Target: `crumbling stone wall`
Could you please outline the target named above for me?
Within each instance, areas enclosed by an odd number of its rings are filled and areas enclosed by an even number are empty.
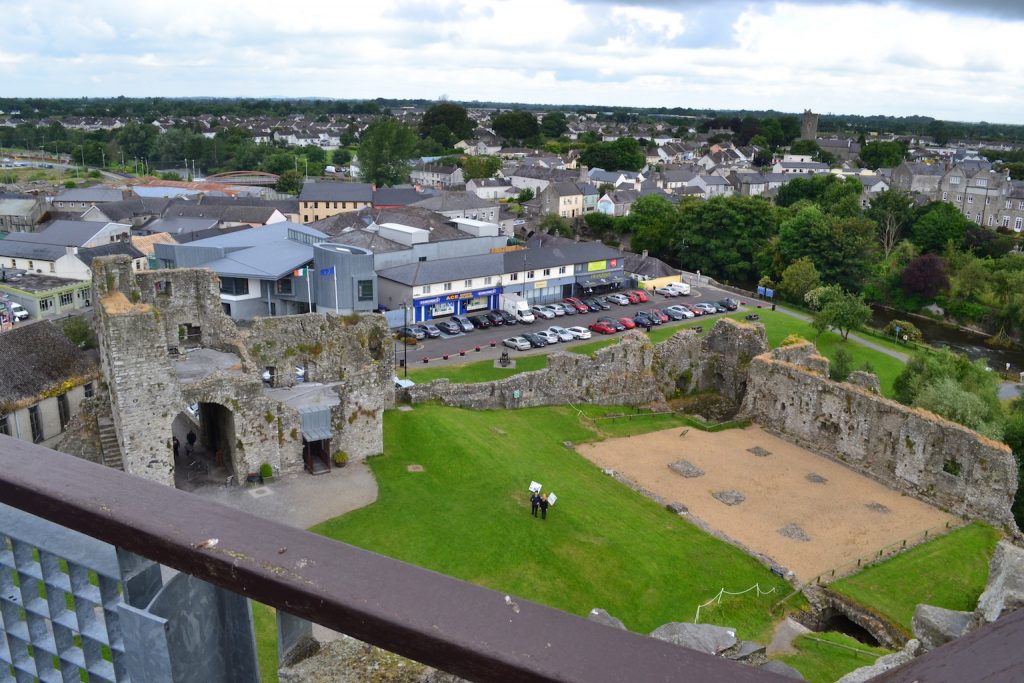
[[[217,275],[197,268],[134,273],[127,256],[99,258],[93,264],[93,283],[102,365],[110,390],[113,417],[126,471],[169,485],[174,484],[171,426],[176,416],[192,402],[222,405],[232,412],[233,424],[230,447],[233,469],[240,479],[266,462],[283,474],[302,469],[301,417],[296,410],[265,395],[261,373],[267,365],[288,369],[279,374],[277,386],[289,386],[295,382],[293,366],[307,367],[311,380],[328,384],[339,395],[340,403],[332,409],[333,450],[345,450],[354,460],[383,451],[383,410],[393,404],[393,363],[385,350],[386,324],[381,316],[338,317],[313,314],[258,320],[249,331],[240,331],[221,310]],[[240,365],[215,371],[200,380],[181,384],[169,355],[195,345],[236,354]],[[186,325],[198,328],[198,337],[184,339],[179,332]]]
[[[981,519],[998,526],[1014,528],[1011,506],[1017,486],[1017,467],[1009,448],[929,412],[902,405],[854,384],[833,382],[827,378],[827,366],[808,343],[760,355],[750,363],[743,412],[759,424],[812,450],[839,461],[895,489],[966,518]]]
[[[752,359],[769,349],[763,324],[757,323],[746,323],[726,318],[717,320],[710,333],[704,338],[701,349],[700,376],[700,388],[706,390],[714,390],[739,405],[746,391],[747,369]]]

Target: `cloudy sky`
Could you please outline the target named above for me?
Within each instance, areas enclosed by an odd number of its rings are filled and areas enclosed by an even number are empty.
[[[865,114],[923,114],[946,119],[1024,123],[1024,0],[792,0],[785,2],[742,0],[374,0],[309,0],[292,4],[259,0],[0,0],[0,96],[314,96],[338,98],[403,97],[614,105],[768,109]]]

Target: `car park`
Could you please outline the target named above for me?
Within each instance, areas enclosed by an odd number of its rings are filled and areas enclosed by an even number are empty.
[[[667,286],[660,286],[653,289],[656,293],[666,297],[671,297],[680,296],[680,293],[674,288]]]
[[[568,327],[567,330],[575,339],[590,339],[592,335],[588,329],[584,327],[580,326]]]
[[[580,313],[585,313],[590,311],[589,306],[579,299],[575,297],[568,297],[563,300],[563,304],[568,304],[575,308],[576,311]]]
[[[674,320],[690,319],[696,316],[688,307],[681,305],[673,305],[661,309],[662,313],[667,315]]]
[[[483,315],[472,315],[474,316],[469,316],[469,320],[474,327],[478,329],[487,329],[492,326],[491,322]]]
[[[483,314],[483,317],[489,321],[492,326],[501,326],[505,324],[505,321],[502,315],[497,311],[492,310],[487,313]]]
[[[649,300],[649,296],[645,291],[641,290],[635,290],[630,293],[635,296],[639,303],[647,303]]]
[[[524,333],[522,336],[529,342],[532,347],[537,348],[541,348],[547,346],[547,342],[545,338],[541,336],[537,333]]]
[[[531,309],[535,315],[539,318],[544,319],[551,319],[555,317],[555,312],[545,306],[535,305]]]
[[[473,324],[467,316],[461,315],[455,315],[451,319],[461,326],[463,332],[469,332],[475,329]]]
[[[638,294],[633,291],[628,291],[624,293],[624,295],[630,304],[640,303],[640,299]]]
[[[503,340],[502,344],[507,347],[522,351],[529,350],[532,346],[529,340],[522,336],[515,336]]]
[[[718,308],[715,304],[706,302],[701,302],[696,304],[695,303],[695,307],[703,312],[705,315],[719,312]]]
[[[681,307],[689,310],[693,313],[695,317],[704,315],[708,312],[701,308],[700,308],[698,304],[680,304]]]
[[[419,325],[414,326],[413,325],[414,329],[422,330],[427,338],[435,338],[439,337],[441,333],[439,328],[432,324],[428,324],[424,323]]]
[[[609,301],[618,305],[623,306],[627,305],[631,302],[629,298],[623,294],[615,293],[616,294],[611,294],[606,297]]]
[[[559,342],[568,342],[574,340],[574,337],[566,328],[558,326],[553,326],[548,328],[547,332],[556,336]]]
[[[655,324],[652,318],[648,316],[645,312],[639,311],[633,316],[632,321],[636,327],[641,327],[648,330],[652,328]]]
[[[616,332],[620,332],[626,329],[624,325],[617,319],[607,316],[605,316],[598,319],[598,322],[603,322],[608,324],[612,326]]]
[[[561,304],[555,303],[547,304],[546,303],[545,307],[552,311],[557,316],[564,316],[566,313],[566,311]]]
[[[671,318],[661,310],[657,308],[653,308],[646,312],[652,319],[656,324],[662,324],[668,322]]]
[[[636,325],[633,319],[626,316],[624,316],[617,319],[620,324],[626,329],[635,329]]]
[[[444,320],[437,324],[438,329],[445,334],[452,335],[460,334],[463,330],[461,326],[456,322],[452,320]]]
[[[738,306],[738,302],[730,298],[726,298],[715,302],[720,308],[724,308],[728,311],[733,311],[737,310]]]
[[[680,282],[670,282],[663,286],[666,288],[671,289],[677,293],[675,294],[682,296],[689,295],[691,292],[690,286],[688,284]]]
[[[589,298],[582,301],[588,308],[589,312],[598,312],[604,309],[599,301],[595,298]]]
[[[518,320],[511,312],[504,310],[495,309],[490,312],[500,315],[506,325],[517,324]]]
[[[536,333],[536,334],[542,338],[550,345],[557,344],[560,340],[558,336],[554,333],[548,330],[542,330]]]
[[[567,302],[562,302],[557,304],[554,304],[562,309],[565,315],[575,315],[579,312],[576,307],[572,304]]]
[[[609,310],[612,304],[607,295],[603,296],[599,296],[594,298],[599,304],[603,310]]]
[[[590,325],[589,328],[591,331],[603,334],[613,334],[616,332],[616,328],[610,323],[602,320],[598,320]]]
[[[410,326],[404,326],[406,327],[401,327],[396,330],[396,336],[400,338],[412,338],[417,340],[422,340],[426,338],[426,331]]]

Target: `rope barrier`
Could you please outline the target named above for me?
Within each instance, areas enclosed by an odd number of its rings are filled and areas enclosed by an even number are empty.
[[[775,586],[766,591],[761,589],[758,583],[745,590],[738,592],[727,591],[722,587],[717,595],[705,603],[697,607],[695,618],[693,623],[699,623],[699,618],[701,609],[715,603],[720,604],[721,600],[724,595],[739,596],[756,589],[758,596],[767,595],[776,592]]]

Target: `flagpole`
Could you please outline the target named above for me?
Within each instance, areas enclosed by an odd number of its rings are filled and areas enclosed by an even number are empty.
[[[310,271],[308,267],[304,267],[304,273],[307,283],[307,292],[309,307],[309,312],[313,312],[313,303],[311,293],[311,284]]]
[[[334,276],[334,280],[335,308],[336,315],[339,314],[339,299],[337,277],[337,270],[336,266],[332,266]]]

